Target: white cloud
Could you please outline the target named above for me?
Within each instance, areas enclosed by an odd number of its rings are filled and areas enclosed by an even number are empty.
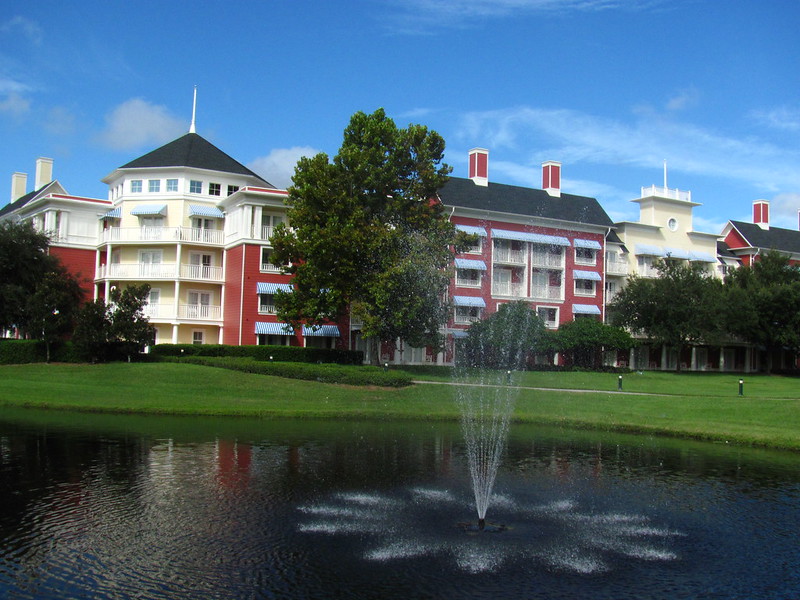
[[[698,104],[700,95],[697,89],[693,87],[691,87],[681,91],[669,99],[666,104],[666,109],[669,111],[678,111],[688,109]]]
[[[34,21],[22,16],[15,16],[10,19],[0,24],[0,33],[7,34],[12,34],[19,32],[33,44],[38,45],[42,43],[43,37],[43,31],[39,24]]]
[[[772,128],[794,132],[800,130],[800,108],[796,108],[783,106],[768,110],[754,111],[752,115],[757,121]]]
[[[77,129],[75,116],[65,107],[56,106],[50,109],[46,114],[43,126],[46,131],[51,134],[61,136],[65,136],[73,134]]]
[[[797,214],[800,209],[800,193],[784,193],[774,196],[770,201],[770,223],[774,226],[797,230],[800,226],[800,216]]]
[[[103,131],[98,136],[100,143],[114,150],[124,150],[133,149],[148,145],[158,145],[169,141],[188,131],[188,125],[185,121],[170,114],[166,107],[153,104],[141,98],[134,98],[124,102],[112,110],[106,117],[106,125]]]
[[[311,157],[321,152],[309,146],[303,146],[283,149],[274,149],[265,156],[259,157],[250,162],[247,166],[275,186],[282,189],[288,188],[292,183],[291,179],[294,174],[295,165],[302,156]]]
[[[0,114],[5,114],[17,119],[22,117],[30,111],[30,101],[14,91],[7,95],[5,99],[0,100]],[[2,87],[2,82],[0,82],[0,90]]]

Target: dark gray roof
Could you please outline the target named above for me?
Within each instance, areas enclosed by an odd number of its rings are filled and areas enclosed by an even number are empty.
[[[774,249],[779,251],[795,253],[800,253],[800,231],[774,227],[767,229],[763,229],[758,225],[750,223],[738,221],[730,221],[731,225],[742,235],[749,245],[756,248],[769,249]]]
[[[614,226],[612,221],[595,198],[566,194],[562,193],[560,197],[551,196],[543,190],[503,184],[491,183],[486,186],[475,185],[470,179],[451,177],[438,194],[444,205],[487,211],[505,213],[607,227]]]
[[[23,207],[37,196],[49,183],[36,190],[35,190],[24,195],[0,209],[0,217],[13,212]]]
[[[727,244],[721,240],[717,240],[717,256],[731,259],[740,260],[740,257],[736,255],[732,252]]]
[[[189,167],[250,176],[256,178],[268,187],[274,187],[261,177],[225,153],[196,133],[189,133],[120,167],[124,169],[161,167]]]

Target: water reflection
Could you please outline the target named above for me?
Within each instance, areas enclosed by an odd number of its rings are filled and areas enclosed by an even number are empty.
[[[128,598],[529,597],[606,597],[698,597],[712,590],[716,597],[789,597],[800,588],[800,557],[795,538],[800,525],[800,457],[791,454],[594,433],[513,427],[495,488],[491,518],[509,527],[496,535],[473,535],[457,526],[475,512],[459,425],[322,422],[318,423],[101,417],[6,411],[0,419],[0,489],[6,490],[0,510],[0,598]]]

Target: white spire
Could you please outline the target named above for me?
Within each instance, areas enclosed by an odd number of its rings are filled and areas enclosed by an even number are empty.
[[[664,168],[664,188],[666,189],[668,188],[667,181],[667,161],[665,158],[663,162]]]
[[[197,91],[197,87],[195,84],[194,89],[193,104],[192,113],[192,117],[190,126],[189,133],[196,133],[196,109]]]

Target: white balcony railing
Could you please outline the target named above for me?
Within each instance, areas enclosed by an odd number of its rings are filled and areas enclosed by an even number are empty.
[[[525,292],[524,285],[519,283],[493,282],[492,289],[492,296],[525,297]]]
[[[654,197],[673,199],[691,202],[691,191],[682,191],[682,190],[653,185],[649,187],[641,187],[641,198]]]
[[[481,286],[481,279],[476,279],[462,278],[457,275],[456,278],[456,286],[463,287],[470,287],[477,288]]]
[[[187,227],[111,227],[102,231],[101,239],[102,243],[115,242],[137,242],[144,241],[187,242],[214,245],[222,245],[224,241],[224,235],[222,230],[215,230]]]
[[[187,304],[179,304],[178,318],[182,319],[201,320],[221,320],[221,307],[213,305]]]
[[[276,314],[276,308],[274,304],[259,304],[259,314]]]
[[[539,299],[557,300],[563,298],[563,290],[562,286],[539,286],[533,285],[531,292],[531,297]]]
[[[97,276],[98,279],[176,279],[176,263],[115,263],[108,265],[100,265]],[[215,266],[180,264],[180,278],[214,282],[222,282],[224,278],[222,267]]]
[[[181,264],[181,278],[220,282],[224,280],[223,270],[221,266],[197,265],[193,264]]]
[[[621,275],[623,276],[628,274],[628,263],[624,261],[607,261],[605,266],[606,270],[606,274],[611,275]]]
[[[465,315],[455,314],[454,319],[454,323],[456,324],[469,325],[480,320],[480,316],[474,315]]]
[[[564,253],[555,254],[548,252],[539,252],[533,251],[531,262],[533,267],[564,267]]]
[[[516,264],[525,264],[525,252],[522,250],[514,250],[507,248],[495,247],[493,253],[493,262]]]

